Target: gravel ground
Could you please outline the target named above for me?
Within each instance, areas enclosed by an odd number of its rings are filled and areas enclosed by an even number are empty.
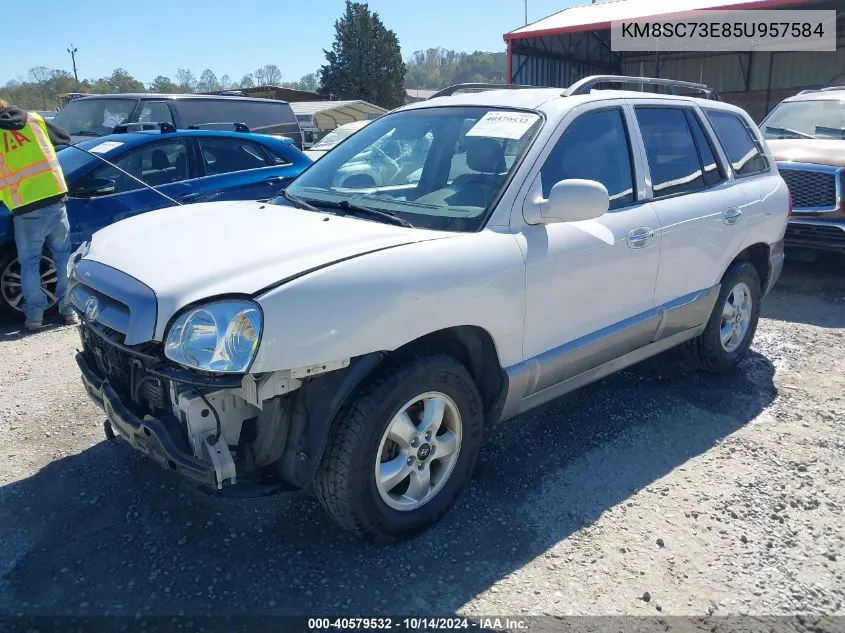
[[[366,544],[336,530],[307,493],[261,499],[231,500],[202,495],[121,445],[103,441],[100,412],[85,396],[72,358],[78,336],[73,328],[62,327],[21,338],[14,323],[0,327],[0,614],[369,614],[383,613],[544,614],[845,614],[845,531],[842,524],[845,499],[845,262],[833,259],[811,264],[789,262],[779,287],[767,298],[753,351],[733,374],[714,378],[686,370],[678,353],[668,353],[491,430],[477,475],[458,505],[439,525],[413,541],[385,548]]]

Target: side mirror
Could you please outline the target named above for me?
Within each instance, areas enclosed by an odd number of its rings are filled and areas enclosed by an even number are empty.
[[[113,194],[116,192],[116,183],[114,180],[105,178],[96,178],[89,181],[76,192],[78,196],[87,198]]]
[[[538,194],[533,203],[528,204],[525,211],[526,221],[530,224],[549,224],[561,222],[571,222],[595,219],[604,215],[609,210],[609,194],[604,185],[596,181],[580,179],[568,179],[557,182],[552,188],[548,199],[544,199]]]

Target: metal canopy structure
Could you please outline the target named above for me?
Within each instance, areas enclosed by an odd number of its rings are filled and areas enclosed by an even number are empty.
[[[386,109],[368,102],[359,100],[352,100],[348,101],[307,101],[290,103],[300,125],[304,129],[315,129],[324,131],[333,130],[341,125],[355,121],[371,120],[377,118],[386,113]]]
[[[804,89],[821,87],[845,80],[845,8],[843,0],[672,0],[612,0],[572,7],[505,34],[508,53],[507,80],[512,83],[565,88],[587,76],[601,74],[663,77],[707,84],[715,89],[724,100],[744,106],[758,121],[782,99]],[[670,53],[614,52],[611,48],[610,24],[618,20],[670,19],[683,16],[691,10],[713,10],[786,9],[834,9],[838,11],[837,29],[838,45],[836,52],[698,52]]]

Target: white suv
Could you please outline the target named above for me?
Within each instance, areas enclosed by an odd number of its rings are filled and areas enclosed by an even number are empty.
[[[410,535],[441,518],[471,477],[485,428],[678,344],[686,344],[696,364],[710,371],[728,370],[747,352],[755,332],[762,298],[780,275],[789,202],[787,189],[755,125],[743,110],[714,100],[652,93],[593,89],[601,81],[677,84],[638,78],[588,78],[569,89],[497,88],[450,94],[394,110],[343,141],[273,200],[204,203],[170,208],[134,217],[102,229],[81,251],[72,272],[70,295],[81,316],[82,351],[76,356],[88,393],[107,413],[105,428],[157,462],[223,495],[311,487],[338,524],[359,534],[385,541]],[[362,157],[395,163],[394,176],[377,186],[338,187],[335,174]],[[426,156],[381,155],[386,140],[425,148]]]

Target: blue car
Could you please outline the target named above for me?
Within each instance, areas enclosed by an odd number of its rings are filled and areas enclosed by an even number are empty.
[[[163,125],[161,129],[115,134],[78,143],[93,156],[71,146],[61,149],[58,154],[68,187],[67,207],[73,248],[90,238],[94,232],[121,219],[172,205],[170,201],[97,158],[102,157],[180,203],[269,198],[297,177],[312,161],[287,138],[252,133],[196,129],[178,130]],[[16,254],[11,213],[0,203],[0,311],[19,312],[21,308],[20,269]],[[51,299],[57,273],[46,251],[42,261],[42,284]]]

